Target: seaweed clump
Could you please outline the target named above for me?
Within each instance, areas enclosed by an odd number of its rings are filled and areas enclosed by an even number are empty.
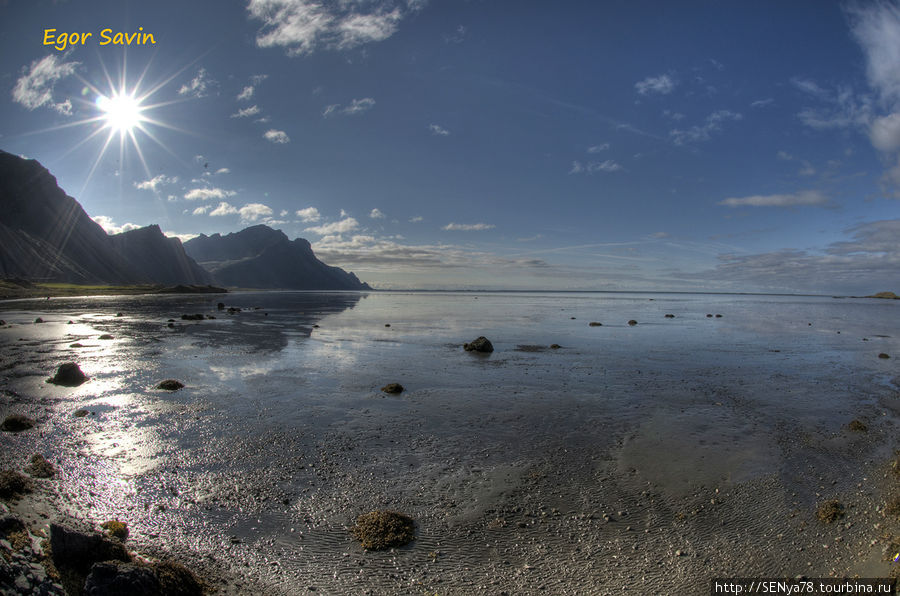
[[[415,524],[412,518],[399,512],[385,510],[383,511],[374,511],[358,516],[356,525],[351,530],[352,534],[366,550],[381,550],[393,547],[402,546],[413,540],[415,531]]]
[[[22,474],[14,470],[8,469],[0,471],[0,498],[8,499],[17,497],[32,490],[32,485],[31,480]]]
[[[49,478],[55,475],[56,471],[55,467],[41,454],[33,454],[30,465],[26,468],[26,472],[37,478]]]
[[[405,388],[401,384],[397,383],[389,383],[381,388],[381,391],[390,394],[399,394],[403,392]]]
[[[900,496],[896,496],[888,501],[885,506],[884,510],[887,515],[896,516],[900,517]]]
[[[118,520],[110,520],[101,524],[101,527],[107,531],[109,535],[123,541],[127,539],[129,532],[127,526],[127,524]]]
[[[866,424],[857,419],[853,419],[848,425],[849,430],[856,432],[867,432],[868,428]]]
[[[156,389],[171,391],[175,391],[180,389],[184,387],[184,384],[176,380],[172,379],[168,379],[159,383],[156,387]]]
[[[20,432],[31,428],[35,425],[35,421],[21,414],[11,414],[5,418],[0,426],[0,430],[11,432]]]
[[[826,523],[830,523],[844,516],[844,506],[840,501],[834,500],[830,500],[821,504],[816,511],[816,516],[818,520]]]

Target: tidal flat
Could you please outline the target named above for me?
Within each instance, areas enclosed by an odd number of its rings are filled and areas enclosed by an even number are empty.
[[[128,547],[147,556],[174,556],[224,593],[323,594],[708,594],[713,577],[897,577],[899,565],[891,560],[900,542],[900,517],[888,506],[900,493],[896,461],[900,440],[900,301],[826,297],[635,293],[234,292],[226,295],[121,296],[0,301],[0,420],[18,413],[35,421],[34,428],[0,434],[0,467],[21,470],[39,453],[58,470],[52,478],[33,478],[34,492],[7,505],[38,532],[53,520],[98,527],[109,519],[128,523]],[[350,532],[359,516],[375,510],[399,511],[415,520],[415,539],[403,547],[367,552]],[[63,362],[76,362],[89,380],[73,388],[45,382]],[[482,335],[490,340],[493,353],[466,352],[462,347]],[[830,500],[842,504],[841,514],[826,523],[816,511]],[[185,385],[174,391],[156,388],[165,379]],[[398,394],[380,390],[392,382],[403,386]]]

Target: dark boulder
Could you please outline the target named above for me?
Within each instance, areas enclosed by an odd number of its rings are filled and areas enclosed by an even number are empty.
[[[628,323],[629,326],[634,326],[638,324],[638,322],[637,321],[632,319],[633,320],[629,320]]]
[[[397,383],[389,383],[381,388],[381,392],[382,391],[389,394],[399,394],[403,392],[405,388],[401,384]]]
[[[589,325],[591,327],[595,327],[602,326],[602,323],[600,322],[590,322]]]
[[[34,454],[29,465],[24,470],[33,477],[38,478],[49,478],[55,475],[56,471],[55,467],[41,454]]]
[[[472,351],[484,353],[489,353],[495,351],[492,344],[485,336],[479,336],[478,338],[469,343],[464,343],[464,351]]]
[[[879,358],[884,359],[889,359],[890,357],[890,355],[886,353],[880,353],[878,356]]]
[[[21,414],[11,414],[6,417],[0,426],[0,430],[8,432],[19,432],[30,429],[35,425],[35,421]]]
[[[155,572],[149,567],[135,564],[116,561],[96,562],[91,568],[84,585],[84,595],[89,596],[158,596],[162,593],[160,589],[160,582]]]
[[[89,379],[81,370],[77,364],[73,362],[69,362],[60,365],[55,376],[49,379],[48,382],[59,385],[74,387],[82,384]]]
[[[665,314],[664,317],[667,318],[675,318],[675,315],[673,314]]]
[[[32,490],[32,483],[30,479],[17,471],[9,469],[0,471],[0,498],[7,499],[15,498]]]
[[[205,316],[202,314],[199,313],[195,314],[185,314],[181,315],[181,319],[184,320],[204,320]]]
[[[184,387],[184,384],[179,381],[172,379],[168,379],[159,383],[156,387],[156,389],[164,390],[169,391],[175,391],[180,389]]]
[[[124,546],[119,542],[105,537],[98,533],[86,533],[54,523],[50,523],[50,540],[53,562],[60,571],[70,570],[83,576],[87,575],[95,563],[106,561],[117,561],[130,562],[130,557]]]

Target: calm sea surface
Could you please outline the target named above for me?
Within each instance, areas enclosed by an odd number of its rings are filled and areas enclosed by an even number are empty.
[[[268,292],[202,296],[159,296],[11,301],[0,305],[3,412],[22,411],[40,420],[41,433],[0,436],[6,465],[38,450],[58,460],[67,508],[90,522],[127,518],[134,538],[207,553],[240,570],[245,565],[277,591],[302,594],[311,585],[327,593],[443,589],[465,591],[493,585],[515,591],[529,584],[519,570],[542,566],[543,580],[583,592],[618,587],[619,575],[568,570],[593,530],[590,525],[540,538],[527,514],[554,510],[562,518],[630,506],[634,527],[649,526],[660,512],[640,500],[649,490],[670,508],[713,490],[738,490],[747,483],[772,481],[784,511],[814,504],[825,474],[835,492],[859,485],[858,466],[889,455],[897,440],[896,403],[900,371],[900,301],[822,297],[633,293],[326,293]],[[384,507],[409,511],[418,521],[418,537],[413,545],[384,556],[363,553],[346,532],[357,514]],[[77,389],[57,387],[43,382],[65,361],[77,361],[91,380]],[[793,558],[761,552],[751,569],[758,574],[792,572]],[[640,574],[651,589],[673,578],[648,559]],[[496,349],[491,355],[466,353],[461,345],[484,334]],[[844,430],[852,419],[862,419],[871,429],[864,444]],[[761,528],[736,539],[761,548],[775,533]],[[169,377],[187,386],[174,394],[153,389]],[[697,530],[696,543],[714,545],[721,531]],[[387,396],[378,389],[393,381],[406,387],[401,396]],[[180,320],[193,312],[216,317],[198,322]],[[218,301],[242,310],[232,315],[215,307]],[[92,411],[85,419],[71,416],[78,407]]]

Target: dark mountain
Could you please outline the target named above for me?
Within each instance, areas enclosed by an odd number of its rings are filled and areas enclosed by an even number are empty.
[[[60,189],[54,176],[37,161],[24,159],[0,150],[0,277],[75,283],[127,284],[150,283],[208,284],[212,281],[211,276],[186,255],[179,240],[165,237],[158,226],[151,226],[117,235],[110,236],[86,214],[78,202]]]
[[[367,290],[371,288],[354,275],[339,268],[326,265],[316,258],[307,240],[300,238],[291,241],[281,230],[274,230],[264,225],[258,225],[224,236],[217,234],[210,236],[201,235],[186,242],[183,247],[188,254],[213,274],[218,283],[228,286],[273,289],[329,290]]]

